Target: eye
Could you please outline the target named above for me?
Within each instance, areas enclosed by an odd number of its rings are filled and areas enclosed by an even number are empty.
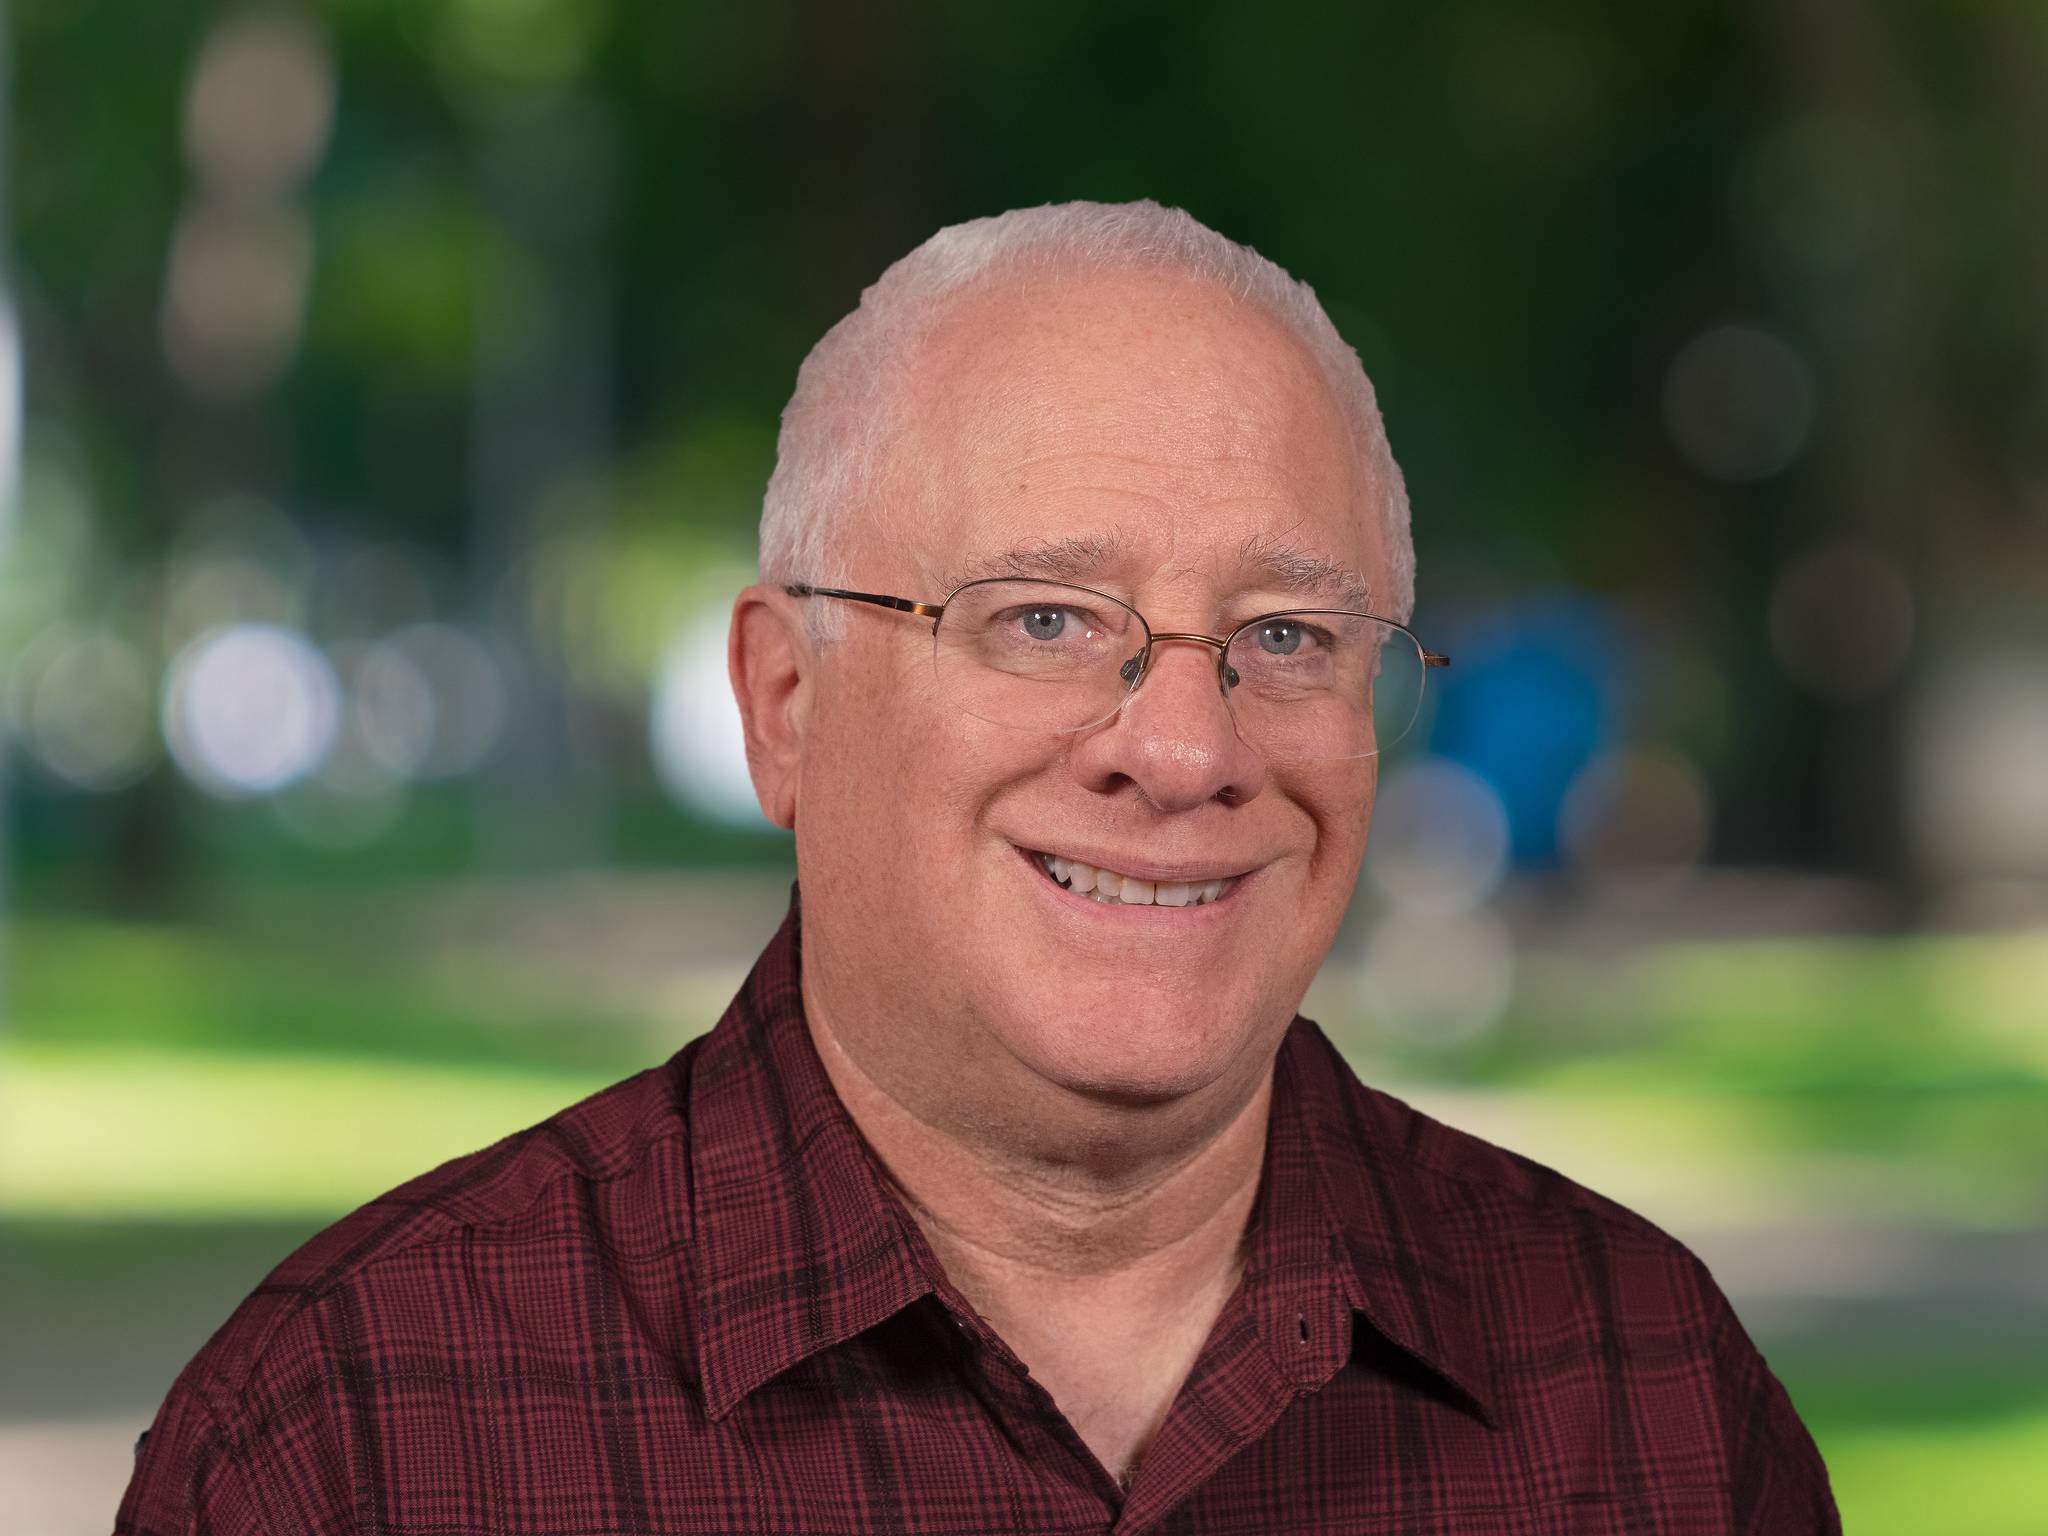
[[[1293,655],[1299,650],[1306,636],[1305,628],[1297,622],[1286,620],[1275,620],[1260,624],[1256,637],[1261,650],[1274,655]]]
[[[1044,606],[1025,611],[1021,616],[1021,623],[1025,634],[1032,639],[1046,641],[1057,639],[1067,628],[1068,612],[1060,607]]]

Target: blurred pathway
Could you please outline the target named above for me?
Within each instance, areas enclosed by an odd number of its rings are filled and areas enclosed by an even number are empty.
[[[0,1526],[11,1536],[103,1536],[111,1528],[115,1509],[130,1472],[138,1427],[131,1417],[84,1420],[35,1425],[0,1425]]]

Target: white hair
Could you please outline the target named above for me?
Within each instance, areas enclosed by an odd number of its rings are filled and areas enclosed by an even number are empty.
[[[1225,238],[1187,213],[1149,201],[1120,204],[1076,202],[1016,210],[943,228],[888,268],[806,357],[781,420],[777,462],[766,491],[760,525],[759,576],[772,583],[845,584],[837,535],[872,489],[886,453],[908,422],[908,362],[952,296],[1008,271],[1162,269],[1204,279],[1263,310],[1305,348],[1345,411],[1362,464],[1378,489],[1388,587],[1374,598],[1378,612],[1405,623],[1414,605],[1414,557],[1406,488],[1388,445],[1372,384],[1309,287],[1250,248]],[[807,604],[814,635],[838,633],[838,603]]]

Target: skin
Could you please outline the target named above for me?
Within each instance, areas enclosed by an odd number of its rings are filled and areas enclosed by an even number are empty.
[[[1162,644],[1140,690],[1112,719],[1078,734],[1030,734],[980,722],[948,704],[933,673],[928,620],[847,604],[841,638],[813,643],[797,598],[756,585],[737,599],[729,653],[757,792],[770,819],[794,830],[804,907],[803,982],[809,1025],[826,1070],[953,1282],[1024,1362],[1112,1476],[1130,1477],[1236,1282],[1263,1155],[1273,1056],[1340,923],[1366,844],[1376,763],[1273,764],[1238,738],[1207,647]],[[1070,274],[990,285],[957,298],[910,361],[913,424],[848,533],[847,585],[934,602],[1006,549],[1088,555],[1068,578],[1133,601],[1156,630],[1217,634],[1256,614],[1312,604],[1244,555],[1276,544],[1384,581],[1375,487],[1357,461],[1342,411],[1304,350],[1274,322],[1198,279],[1160,273]],[[1056,887],[1023,849],[1058,853],[1141,876],[1238,877],[1221,902],[1185,909],[1102,907]]]

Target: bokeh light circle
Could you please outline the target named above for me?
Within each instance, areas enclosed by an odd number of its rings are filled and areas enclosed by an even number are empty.
[[[1360,1003],[1381,1029],[1405,1041],[1437,1048],[1456,1047],[1486,1034],[1501,1020],[1512,1002],[1516,964],[1514,942],[1504,922],[1489,912],[1435,915],[1413,911],[1389,913],[1372,931],[1358,976]]]
[[[1706,851],[1712,820],[1712,795],[1701,772],[1686,755],[1668,746],[1645,744],[1612,751],[1594,758],[1575,777],[1560,808],[1559,844],[1578,868],[1595,875],[1651,871],[1682,871],[1696,866]]]
[[[1510,822],[1499,794],[1487,780],[1464,766],[1440,757],[1418,756],[1405,760],[1382,781],[1374,808],[1367,871],[1375,886],[1396,906],[1413,912],[1441,914],[1469,911],[1483,903],[1502,882],[1510,854]]]
[[[1843,541],[1810,550],[1793,560],[1781,574],[1770,600],[1769,627],[1775,657],[1788,676],[1815,695],[1837,702],[1854,702],[1876,694],[1897,677],[1909,659],[1915,635],[1915,607],[1910,587],[1898,566],[1872,547]]]
[[[112,632],[101,629],[65,629],[40,638],[26,657],[18,705],[19,723],[31,752],[47,771],[76,788],[102,792],[123,788],[143,775],[157,758],[157,744],[152,727],[152,678],[140,651]]]
[[[499,745],[507,728],[511,699],[505,671],[485,641],[450,622],[428,621],[406,626],[369,649],[361,673],[363,724],[373,751],[404,777],[427,780],[451,778],[477,769]]]
[[[1812,386],[1806,364],[1780,336],[1755,325],[1728,325],[1707,331],[1688,342],[1673,359],[1664,385],[1664,417],[1671,440],[1684,458],[1705,477],[1727,482],[1757,481],[1778,474],[1789,466],[1807,441],[1813,415]]]
[[[340,718],[341,691],[332,666],[302,633],[280,625],[253,623],[226,626],[198,636],[172,663],[163,693],[162,720],[165,739],[179,768],[201,789],[220,798],[233,799],[273,793],[316,769],[333,745]]]

